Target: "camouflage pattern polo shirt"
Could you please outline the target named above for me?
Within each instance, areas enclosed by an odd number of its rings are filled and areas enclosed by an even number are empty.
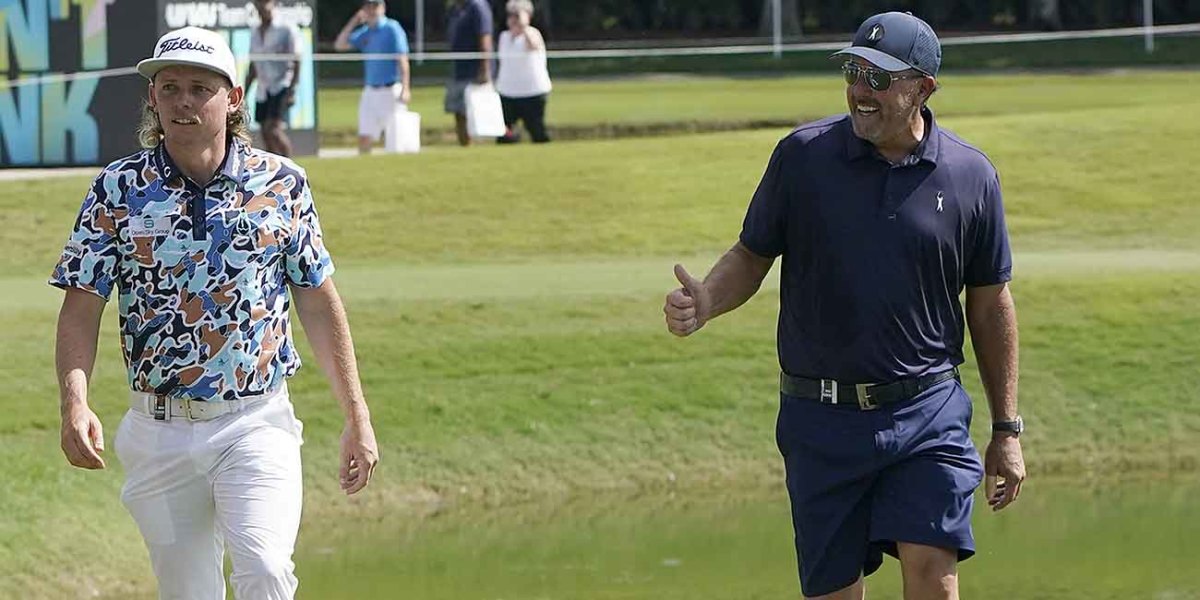
[[[131,390],[204,400],[221,400],[263,394],[297,371],[301,361],[291,339],[288,284],[304,288],[319,287],[335,270],[324,243],[306,173],[291,160],[232,141],[220,170],[204,188],[184,176],[162,145],[110,163],[95,180],[84,200],[72,234],[49,281],[50,285],[87,291],[107,300],[114,289],[118,292],[121,341]]]

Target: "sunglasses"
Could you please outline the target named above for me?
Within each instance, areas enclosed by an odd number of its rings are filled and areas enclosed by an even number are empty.
[[[842,73],[847,84],[852,86],[856,84],[860,78],[865,78],[867,84],[871,89],[881,92],[888,90],[894,81],[899,80],[924,78],[925,74],[904,75],[895,75],[889,72],[865,67],[852,62],[845,62],[842,67]]]

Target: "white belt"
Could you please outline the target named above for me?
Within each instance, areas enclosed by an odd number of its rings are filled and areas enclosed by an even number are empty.
[[[270,398],[275,390],[260,395],[241,399],[204,401],[185,398],[174,398],[150,393],[132,391],[130,405],[131,409],[161,421],[168,421],[174,418],[185,418],[190,421],[207,421],[228,414],[235,413]]]

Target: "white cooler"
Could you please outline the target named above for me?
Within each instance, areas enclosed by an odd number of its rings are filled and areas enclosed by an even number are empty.
[[[420,138],[421,126],[419,113],[406,110],[397,110],[394,114],[390,123],[385,131],[384,147],[387,152],[398,153],[418,153],[420,149]]]

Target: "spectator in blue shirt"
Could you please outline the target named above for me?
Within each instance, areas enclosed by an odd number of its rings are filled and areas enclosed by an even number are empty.
[[[865,577],[880,567],[884,552],[900,559],[905,599],[944,600],[958,599],[957,563],[976,553],[970,522],[975,488],[986,478],[986,501],[996,511],[1017,500],[1026,473],[1019,441],[1024,425],[1017,413],[1018,334],[1014,303],[1008,288],[1012,264],[998,174],[986,155],[937,123],[926,102],[937,89],[942,47],[928,24],[909,13],[891,12],[867,18],[842,56],[848,112],[800,126],[778,143],[747,209],[740,238],[701,282],[676,265],[680,287],[668,293],[664,309],[669,332],[688,337],[720,315],[735,309],[754,296],[777,257],[782,257],[777,345],[781,375],[776,441],[784,460],[803,595],[816,600],[863,599]],[[957,373],[968,328],[993,421],[983,464],[968,432],[973,408]]]
[[[398,55],[396,59],[368,59],[364,61],[364,84],[359,107],[358,141],[360,154],[367,154],[392,122],[397,111],[407,110],[411,96],[408,36],[400,23],[386,16],[386,7],[383,0],[365,0],[362,6],[341,30],[335,42],[335,48],[340,51],[357,50],[364,53]]]
[[[466,87],[472,83],[486,84],[491,82],[490,57],[493,47],[492,31],[493,27],[493,17],[490,6],[483,0],[454,0],[448,16],[448,35],[451,52],[483,53],[482,57],[475,59],[454,60],[452,78],[447,82],[444,111],[455,115],[457,137],[461,146],[469,146],[470,140],[467,129],[465,94]]]

